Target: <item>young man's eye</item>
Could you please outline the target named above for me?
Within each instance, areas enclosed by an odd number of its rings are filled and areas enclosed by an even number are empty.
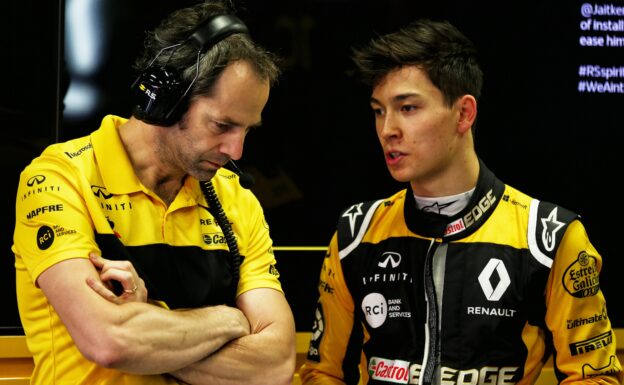
[[[383,115],[383,110],[380,108],[372,108],[372,110],[375,116],[379,116]]]
[[[401,107],[402,111],[409,112],[416,110],[416,106],[412,105],[405,105]]]

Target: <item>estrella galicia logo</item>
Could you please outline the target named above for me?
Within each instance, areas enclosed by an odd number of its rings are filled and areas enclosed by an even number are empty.
[[[598,293],[600,288],[599,281],[599,271],[598,271],[596,258],[585,251],[581,251],[574,262],[566,269],[562,278],[562,282],[565,289],[568,293],[577,298],[583,298],[593,296]]]
[[[542,242],[545,249],[549,252],[553,250],[556,244],[556,236],[558,231],[564,226],[563,222],[557,220],[557,207],[555,207],[549,214],[547,218],[540,218],[543,226],[542,235]]]
[[[37,245],[40,250],[45,250],[49,248],[52,244],[54,240],[54,233],[53,229],[48,226],[41,226],[37,233]]]
[[[91,189],[93,193],[96,197],[100,197],[105,199],[109,199],[114,195],[107,191],[105,187],[95,185],[91,185]]]
[[[381,257],[381,261],[377,263],[380,268],[385,268],[389,265],[387,264],[390,263],[392,268],[394,268],[398,267],[401,261],[401,256],[399,253],[395,252],[384,252]]]
[[[38,185],[42,184],[46,179],[47,178],[43,175],[36,175],[28,179],[27,184],[28,187],[33,187],[35,184]]]
[[[307,357],[310,361],[320,362],[320,358],[319,349],[321,340],[323,336],[324,330],[324,318],[322,306],[320,302],[317,305],[315,312],[315,318],[312,327],[312,332],[311,337],[310,344]]]
[[[485,296],[488,301],[498,301],[502,296],[510,285],[511,283],[510,277],[502,260],[494,258],[491,258],[479,275],[478,280]],[[495,272],[498,274],[498,282],[495,288],[492,286],[491,279]]]

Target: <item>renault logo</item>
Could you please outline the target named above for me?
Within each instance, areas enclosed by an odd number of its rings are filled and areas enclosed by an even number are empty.
[[[502,296],[510,285],[511,281],[508,273],[502,260],[493,258],[492,257],[478,277],[479,282],[487,300],[492,301],[498,301]],[[495,288],[492,288],[491,279],[495,272],[498,274],[499,281]]]

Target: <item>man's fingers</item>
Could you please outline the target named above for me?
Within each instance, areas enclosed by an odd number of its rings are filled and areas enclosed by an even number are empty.
[[[121,270],[113,269],[109,269],[101,272],[100,276],[101,280],[105,282],[116,281],[120,283],[125,293],[126,292],[135,292],[138,285],[137,278],[130,272]]]
[[[124,260],[109,260],[102,257],[92,252],[89,256],[91,261],[95,265],[97,269],[104,272],[110,269],[116,269],[120,270],[127,271],[137,276],[137,273],[134,267],[130,261]]]
[[[97,269],[101,269],[107,261],[107,260],[95,253],[90,253],[89,256],[90,261],[92,262]]]
[[[98,294],[110,302],[117,303],[118,297],[100,281],[89,277],[86,279],[86,283]]]

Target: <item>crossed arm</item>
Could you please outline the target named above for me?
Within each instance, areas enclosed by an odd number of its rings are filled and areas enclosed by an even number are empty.
[[[137,374],[150,374],[169,373],[190,384],[213,383],[286,383],[291,381],[294,365],[294,322],[284,295],[271,289],[256,289],[243,294],[237,300],[238,307],[217,306],[179,311],[172,311],[144,302],[147,293],[142,281],[129,262],[109,261],[99,258],[92,259],[76,258],[58,263],[41,274],[37,282],[64,323],[81,353],[88,359],[102,366]],[[117,298],[100,281],[119,280],[127,292]],[[94,264],[103,269],[99,272],[94,268]]]

